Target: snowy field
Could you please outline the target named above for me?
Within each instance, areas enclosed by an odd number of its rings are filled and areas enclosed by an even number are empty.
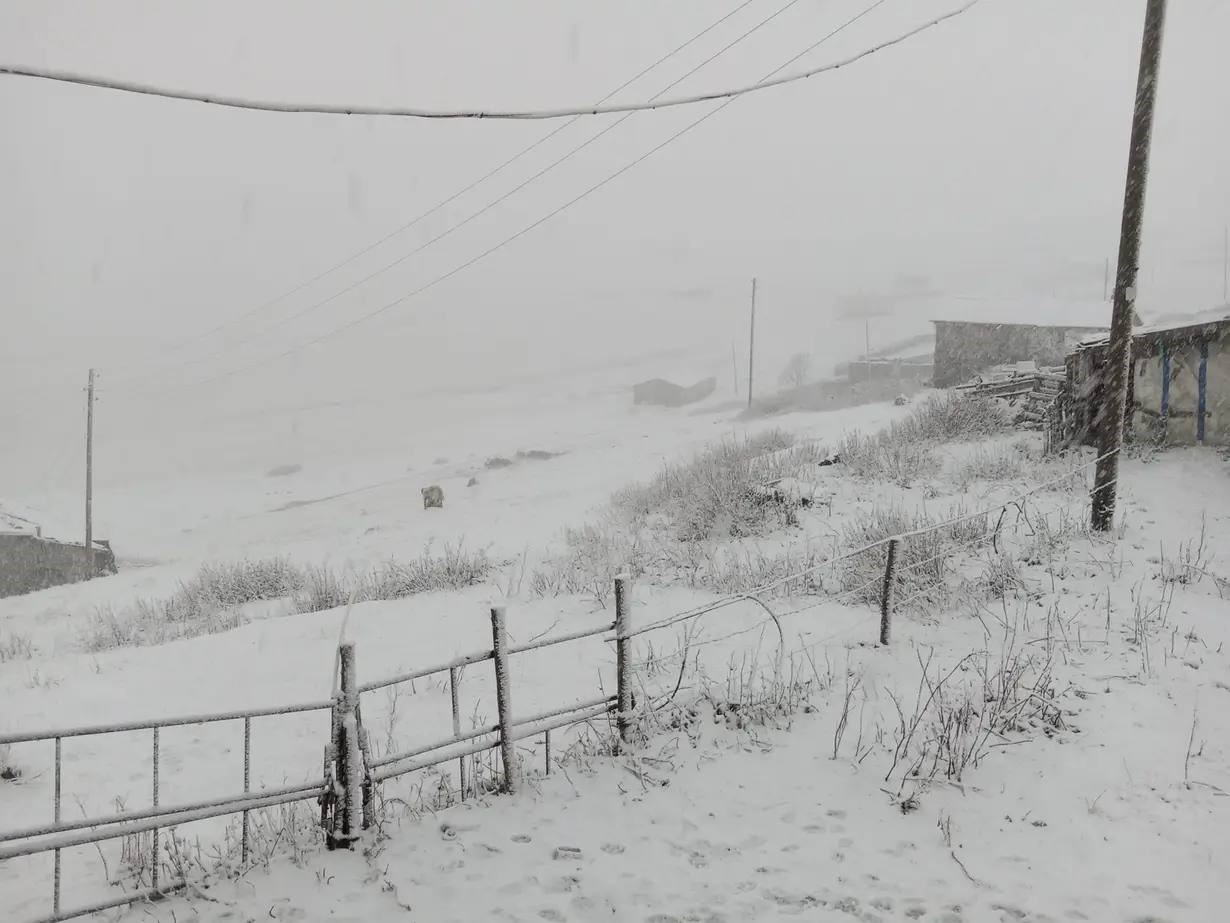
[[[1230,520],[1209,498],[1223,494],[1227,462],[1213,451],[1180,450],[1123,464],[1123,527],[1111,538],[1088,535],[1086,492],[1062,477],[1089,457],[1040,462],[1033,436],[1009,434],[932,444],[937,465],[909,478],[874,478],[835,464],[808,478],[816,498],[791,525],[682,552],[654,550],[634,583],[634,627],[719,599],[726,588],[696,577],[717,562],[814,561],[837,548],[861,514],[893,507],[939,520],[988,508],[996,542],[944,548],[942,584],[900,605],[890,648],[878,647],[879,614],[868,597],[806,580],[765,595],[783,634],[749,601],[635,639],[636,679],[657,711],[640,710],[645,739],[630,756],[605,755],[605,725],[579,729],[555,745],[556,767],[545,777],[540,741],[522,742],[528,785],[514,797],[488,795],[446,808],[455,767],[389,784],[385,823],[353,855],[325,851],[312,840],[310,806],[263,820],[259,863],[235,878],[209,856],[235,829],[223,818],[179,830],[197,876],[191,894],[105,918],[176,920],[748,920],[782,917],[870,921],[1211,921],[1221,918],[1230,887],[1217,873],[1230,849],[1230,748],[1227,573]],[[728,406],[691,413],[635,409],[614,389],[545,407],[507,408],[504,423],[467,447],[460,438],[409,471],[404,460],[338,462],[271,479],[262,467],[223,483],[155,482],[113,501],[119,575],[0,602],[4,729],[50,728],[328,699],[344,609],[293,614],[287,599],[248,605],[241,627],[164,644],[91,649],[89,627],[103,610],[122,618],[138,600],[166,598],[203,563],[279,556],[349,574],[461,543],[495,563],[480,586],[355,605],[346,628],[363,682],[490,646],[489,606],[506,604],[513,643],[611,622],[605,591],[535,593],[533,574],[569,552],[563,529],[608,521],[611,495],[733,433],[745,438],[776,428],[832,447],[849,431],[875,432],[913,409],[886,405],[736,424]],[[146,806],[151,789],[149,731],[64,741],[65,818]],[[613,649],[598,636],[513,659],[514,711],[523,715],[614,691]],[[161,804],[237,792],[242,780],[242,726],[235,722],[162,731]],[[318,778],[328,719],[319,713],[254,720],[252,788],[284,786]],[[379,749],[402,749],[450,735],[448,686],[431,680],[363,697],[364,719]],[[64,851],[65,907],[115,896],[105,877],[132,885],[143,872],[130,842]],[[15,745],[5,759],[21,776],[0,786],[6,829],[51,820],[51,744]],[[8,919],[25,920],[50,912],[51,856],[6,861],[0,879]],[[466,668],[461,695],[465,722],[490,723],[495,712],[490,667]],[[444,510],[422,510],[418,488],[434,482],[446,490]],[[548,459],[516,458],[531,448],[560,454]],[[578,847],[580,857],[552,858],[560,846]],[[515,463],[489,470],[495,454]]]

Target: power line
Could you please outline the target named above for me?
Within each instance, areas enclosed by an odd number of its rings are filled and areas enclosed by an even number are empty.
[[[489,248],[421,286],[384,305],[332,330],[298,344],[283,352],[185,386],[192,387],[213,383],[222,379],[289,356],[371,320],[462,272],[565,211],[637,166],[729,106],[740,97],[732,96],[670,136],[665,140],[555,209]],[[827,67],[832,70],[851,62],[863,59],[887,48],[897,45],[922,32],[971,8],[981,0],[974,0],[960,9],[865,50],[852,58]],[[886,0],[878,0],[771,72],[765,79],[769,79],[870,13]]]
[[[763,79],[750,85],[656,101],[611,105],[593,105],[537,110],[507,110],[485,109],[444,110],[356,105],[290,103],[171,90],[134,82],[92,77],[45,69],[0,65],[0,74],[34,78],[143,95],[197,102],[229,108],[270,112],[335,115],[387,116],[445,120],[470,119],[505,120],[540,120],[664,109],[732,98],[799,81],[854,62],[863,54],[837,63],[792,74]],[[897,41],[902,41],[914,34],[967,11],[982,0],[970,0],[965,5],[933,20]]]
[[[210,337],[235,323],[239,323],[280,303],[351,263],[393,238],[412,228],[451,203],[501,172],[579,120],[580,115],[555,128],[467,185],[382,237],[314,276],[277,296],[258,305],[238,316],[170,347],[175,350]],[[744,0],[739,5],[644,68],[600,99],[596,105],[601,105],[740,12],[756,0]]]
[[[249,339],[258,338],[274,330],[299,320],[356,289],[432,246],[477,219],[556,168],[631,118],[636,112],[629,112],[576,146],[505,193],[410,251],[349,284],[330,295],[274,322],[253,334]],[[801,0],[789,0],[785,4],[662,89],[654,98],[663,95],[754,34],[769,23],[798,4]],[[181,365],[196,365],[226,354],[226,350],[221,350],[202,357],[181,363]],[[876,0],[875,8],[888,0]]]

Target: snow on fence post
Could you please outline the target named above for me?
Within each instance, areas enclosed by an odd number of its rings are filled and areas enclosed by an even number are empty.
[[[244,717],[244,755],[243,776],[244,794],[247,795],[250,791],[251,737],[251,717]],[[241,858],[242,865],[246,868],[249,857],[250,843],[250,811],[246,809],[242,813]]]
[[[512,730],[508,644],[507,638],[504,607],[492,607],[491,612],[494,669],[496,680],[497,708],[502,762],[504,775],[502,789],[506,793],[514,793],[517,786],[518,767]]]
[[[152,754],[152,806],[155,810],[159,807],[160,793],[160,730],[159,726],[153,726]],[[159,828],[155,827],[152,831],[152,839],[151,850],[152,854],[151,877],[152,890],[157,891],[159,887],[159,858],[160,836]]]
[[[617,699],[617,729],[621,746],[628,745],[631,736],[632,714],[631,662],[629,655],[630,639],[630,605],[627,592],[627,577],[622,575],[615,578],[615,596],[616,616],[615,623],[616,645]]]
[[[897,549],[900,541],[900,537],[892,537],[888,543],[885,572],[882,589],[881,604],[880,642],[884,646],[890,644],[892,603],[893,591],[895,581]]]
[[[338,659],[340,666],[340,690],[334,706],[332,756],[335,768],[334,781],[339,797],[334,800],[330,828],[327,832],[327,844],[330,849],[341,847],[352,848],[362,823],[361,807],[363,782],[362,758],[358,741],[359,729],[356,712],[358,699],[354,643],[348,642],[339,646]]]
[[[453,733],[455,737],[460,737],[461,731],[459,696],[460,672],[459,667],[450,667],[449,672],[450,695]],[[467,773],[466,756],[458,757],[460,796],[461,800],[465,801],[467,786]]]
[[[343,832],[349,846],[358,838],[358,831],[362,828],[362,812],[363,766],[360,745],[360,726],[358,718],[359,697],[355,664],[355,649],[352,641],[342,645],[341,659],[342,722],[346,763],[344,798]]]

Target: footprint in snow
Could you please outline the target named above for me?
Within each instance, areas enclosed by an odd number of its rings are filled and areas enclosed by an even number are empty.
[[[615,843],[606,843],[601,846],[601,850],[605,853],[613,855],[618,855],[622,854],[626,851],[626,847],[624,845]]]

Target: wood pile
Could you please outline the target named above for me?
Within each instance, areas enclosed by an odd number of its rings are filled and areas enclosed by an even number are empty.
[[[960,393],[1000,399],[1017,409],[1014,424],[1025,429],[1042,429],[1049,415],[1059,399],[1066,381],[1066,373],[1064,368],[1042,368],[1022,369],[1009,367],[993,370],[964,385],[957,386],[954,390]]]

